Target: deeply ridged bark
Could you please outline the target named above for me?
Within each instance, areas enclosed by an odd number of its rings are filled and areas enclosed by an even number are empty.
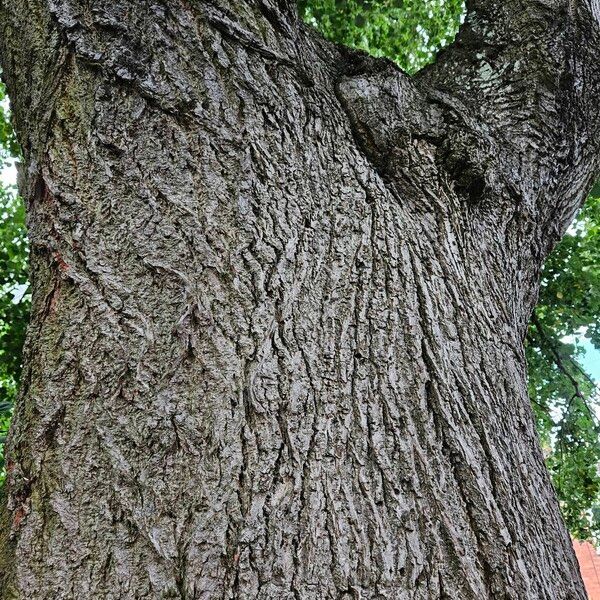
[[[0,5],[2,60],[25,158],[20,185],[27,202],[32,252],[33,308],[21,394],[10,438],[2,566],[4,599],[110,598],[409,599],[579,599],[585,597],[572,550],[539,448],[526,392],[522,339],[535,298],[541,262],[576,210],[597,170],[598,67],[591,58],[598,45],[598,4],[582,2],[567,11],[567,1],[474,3],[458,42],[431,67],[412,80],[391,65],[327,43],[298,22],[291,3],[187,2],[4,0]]]

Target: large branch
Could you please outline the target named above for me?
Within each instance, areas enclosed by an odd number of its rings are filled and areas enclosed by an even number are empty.
[[[539,243],[542,257],[564,230],[584,198],[598,172],[600,141],[600,111],[597,104],[600,91],[600,4],[595,0],[523,0],[503,1],[473,0],[468,3],[467,18],[454,44],[439,56],[435,64],[423,71],[417,79],[422,88],[464,123],[468,115],[478,123],[477,135],[471,142],[472,156],[487,143],[489,169],[496,169],[496,174],[486,173],[486,179],[509,180],[511,189],[496,190],[510,199],[506,209],[513,221],[526,217],[537,223],[545,238]]]

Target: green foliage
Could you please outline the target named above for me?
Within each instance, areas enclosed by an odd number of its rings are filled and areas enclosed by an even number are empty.
[[[20,156],[20,149],[15,134],[10,122],[8,111],[5,106],[6,93],[4,84],[0,82],[0,110],[0,160],[4,163],[8,158]]]
[[[4,464],[3,447],[11,416],[21,370],[21,356],[27,322],[29,315],[30,301],[28,293],[27,262],[27,244],[23,203],[16,193],[13,187],[0,185],[0,483],[4,477]],[[8,111],[0,104],[0,169],[18,154],[18,147],[9,120]],[[5,100],[5,88],[0,84],[0,103]]]
[[[598,539],[598,522],[596,513],[593,509],[597,506],[600,483],[597,464],[600,458],[600,444],[598,440],[598,431],[595,419],[582,399],[575,397],[561,419],[556,432],[556,440],[547,459],[547,464],[559,497],[562,512],[572,534],[579,539]]]
[[[600,404],[596,385],[581,366],[582,346],[567,340],[584,337],[600,350],[600,186],[598,186],[568,233],[547,262],[543,274],[540,300],[530,328],[526,347],[529,370],[529,390],[540,436],[566,521],[573,535],[582,538],[600,538],[600,476],[598,470],[600,459],[599,430],[595,412]],[[464,2],[455,0],[304,0],[299,3],[303,18],[333,41],[364,50],[376,56],[385,56],[395,61],[410,74],[433,60],[435,53],[453,40],[464,13]]]
[[[527,353],[529,368],[529,392],[538,421],[538,429],[548,452],[547,462],[563,509],[563,513],[573,535],[582,538],[600,538],[600,516],[595,508],[600,499],[600,445],[598,421],[596,416],[600,402],[597,386],[581,365],[583,354],[581,341],[600,349],[600,190],[597,185],[571,228],[546,263],[543,274],[539,303],[532,321],[527,341]]]
[[[27,247],[23,203],[11,190],[0,188],[0,412],[5,403],[13,400],[21,370],[21,353],[29,310],[29,297],[26,292],[28,286],[27,275]]]
[[[361,49],[379,57],[385,56],[397,62],[406,72],[413,73],[432,60],[439,49],[449,44],[453,40],[464,13],[464,0],[405,0],[401,2],[397,0],[300,0],[299,9],[305,20],[316,27],[329,39],[352,47]]]

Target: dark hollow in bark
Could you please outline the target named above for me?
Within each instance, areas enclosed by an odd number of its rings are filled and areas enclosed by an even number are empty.
[[[298,22],[293,3],[281,1],[0,0],[0,56],[25,157],[20,179],[30,225],[33,308],[21,394],[9,442],[8,483],[2,527],[2,599],[176,599],[528,599],[569,600],[586,598],[573,553],[543,461],[528,401],[522,340],[535,299],[541,262],[564,230],[598,171],[599,8],[598,0],[473,0],[457,42],[412,80],[391,64],[330,44]]]

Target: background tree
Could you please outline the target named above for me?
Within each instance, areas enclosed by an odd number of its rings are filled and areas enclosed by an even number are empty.
[[[543,272],[540,300],[532,321],[527,340],[527,354],[529,369],[529,388],[541,437],[547,449],[547,460],[563,509],[563,513],[572,533],[579,538],[597,537],[599,530],[598,512],[600,445],[597,415],[598,409],[598,386],[581,364],[581,346],[573,342],[578,338],[585,339],[597,349],[600,345],[598,325],[600,312],[600,190],[596,187],[571,229],[548,259]]]
[[[453,41],[465,11],[464,1],[460,0],[411,0],[400,2],[393,0],[300,0],[299,9],[304,19],[331,40],[365,51],[375,56],[391,58],[407,72],[414,73],[432,61],[438,51]]]

